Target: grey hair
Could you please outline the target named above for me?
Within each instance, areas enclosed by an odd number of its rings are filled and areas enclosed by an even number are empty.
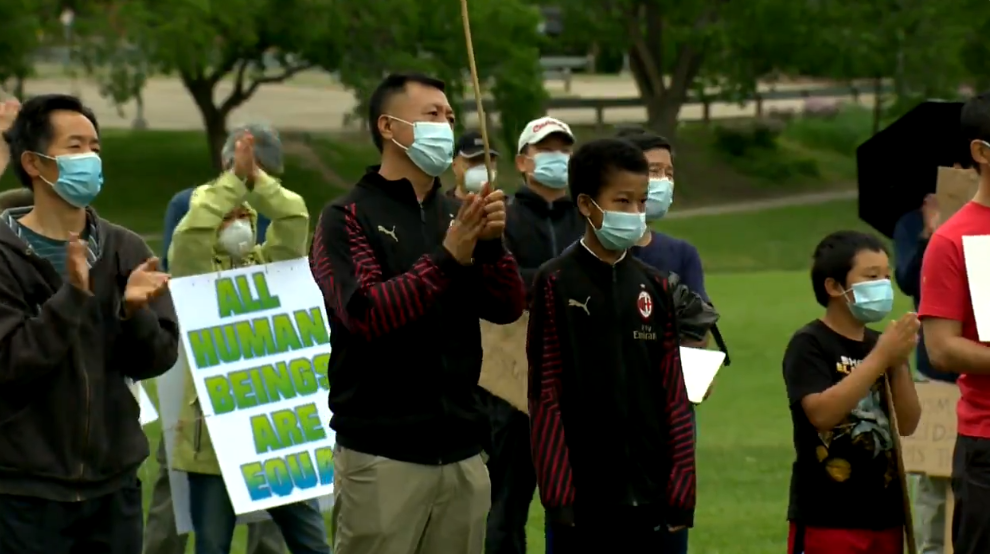
[[[225,167],[229,166],[233,161],[234,153],[237,140],[247,134],[251,134],[255,140],[254,151],[257,161],[265,171],[277,175],[283,172],[283,156],[282,145],[278,131],[272,125],[261,123],[251,123],[239,126],[230,131],[221,152],[222,162]]]

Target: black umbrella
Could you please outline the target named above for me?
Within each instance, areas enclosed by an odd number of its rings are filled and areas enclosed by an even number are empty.
[[[960,118],[963,102],[926,101],[920,104],[862,144],[857,148],[858,212],[860,218],[882,234],[892,238],[896,223],[905,213],[920,208],[926,195],[935,192],[938,166],[951,166],[969,156],[968,149],[960,134]]]

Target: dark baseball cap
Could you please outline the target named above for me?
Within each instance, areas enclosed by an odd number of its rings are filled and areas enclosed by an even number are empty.
[[[481,133],[478,131],[467,131],[462,135],[457,144],[456,154],[468,159],[477,157],[484,154],[484,145]],[[491,156],[496,157],[500,155],[493,147],[490,151]]]

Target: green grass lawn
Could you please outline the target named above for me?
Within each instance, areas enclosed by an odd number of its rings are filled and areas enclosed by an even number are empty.
[[[790,465],[793,460],[790,423],[780,366],[783,350],[793,331],[822,313],[813,298],[807,269],[813,248],[826,233],[843,228],[864,228],[856,219],[854,202],[835,202],[818,206],[771,210],[755,213],[672,220],[657,227],[696,244],[708,269],[707,288],[723,315],[720,325],[732,352],[733,365],[722,372],[712,398],[699,408],[698,501],[695,530],[691,536],[691,554],[776,554],[786,549],[786,506]],[[535,499],[528,524],[529,554],[543,554],[543,512]],[[153,457],[142,471],[148,500],[156,469]],[[233,552],[243,552],[245,531],[238,529]],[[157,443],[160,431],[156,423],[147,428],[152,445]],[[909,308],[909,300],[900,296],[895,315]],[[603,475],[607,477],[611,468],[603,467]]]

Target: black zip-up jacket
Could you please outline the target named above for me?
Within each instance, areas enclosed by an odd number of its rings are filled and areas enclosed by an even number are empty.
[[[549,203],[530,189],[524,186],[516,192],[507,208],[505,236],[506,245],[515,257],[520,267],[520,272],[526,285],[527,294],[531,292],[534,278],[539,267],[556,256],[583,236],[585,229],[585,221],[570,198],[566,196]]]
[[[439,192],[439,179],[421,204],[408,180],[386,181],[374,166],[349,193],[325,207],[317,224],[310,256],[311,271],[323,294],[332,330],[332,348],[328,371],[331,423],[340,446],[409,463],[448,464],[474,456],[490,443],[490,431],[477,394],[482,358],[479,317],[500,325],[514,322],[523,314],[525,296],[516,261],[499,240],[478,242],[472,266],[461,266],[441,244],[459,208],[459,203]]]
[[[650,504],[663,509],[668,526],[692,525],[695,499],[694,431],[679,355],[679,337],[675,308],[667,275],[627,255],[613,266],[600,260],[580,242],[539,269],[528,328],[527,353],[530,369],[529,395],[532,449],[542,503],[550,511],[583,505],[610,506]],[[603,479],[602,462],[618,470]]]
[[[134,484],[137,467],[149,456],[148,442],[139,422],[139,407],[126,379],[139,380],[160,376],[175,364],[178,349],[178,327],[170,296],[166,293],[127,319],[122,319],[124,291],[131,272],[154,254],[137,234],[100,218],[89,209],[90,294],[64,281],[48,261],[36,255],[11,224],[11,211],[0,222],[0,493],[36,497],[65,503],[97,497]]]

